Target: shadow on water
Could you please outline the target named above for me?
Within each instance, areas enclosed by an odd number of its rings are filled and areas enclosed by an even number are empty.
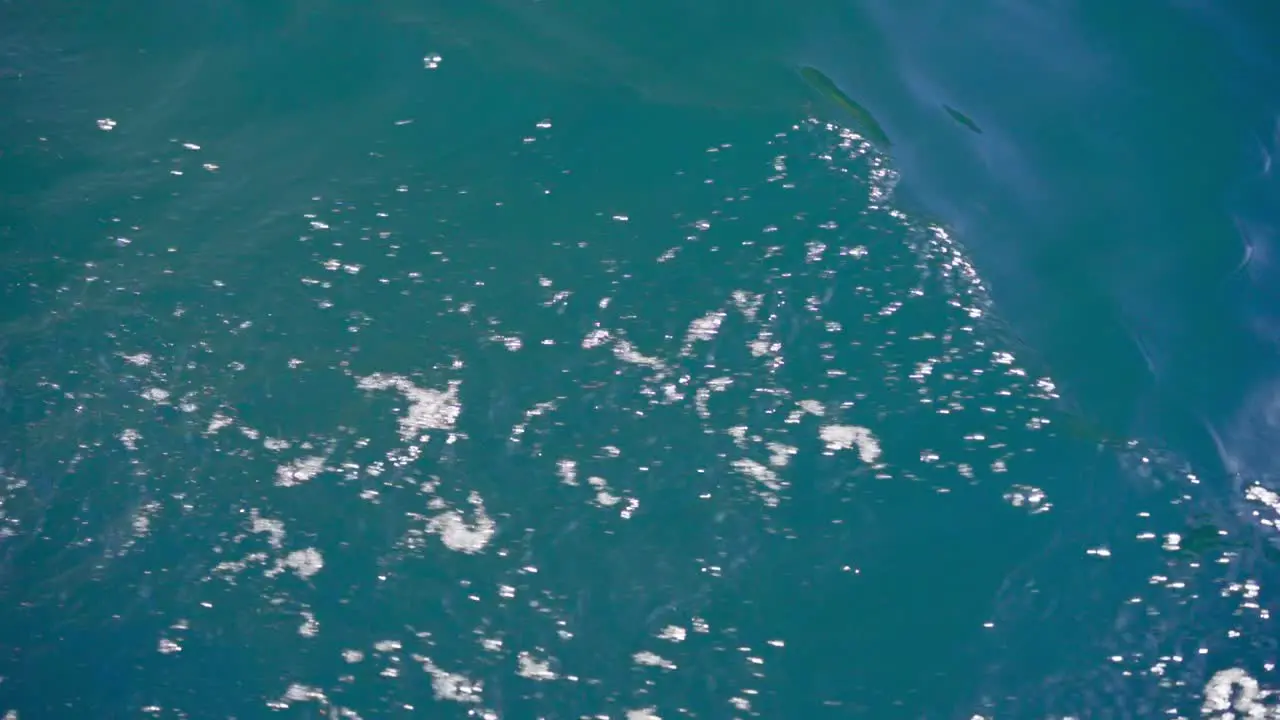
[[[481,70],[442,78],[441,82],[474,83],[471,96],[522,91],[473,79],[513,75],[604,94],[622,93],[647,101],[792,122],[808,111],[852,128],[893,159],[901,202],[952,227],[992,289],[997,311],[1032,352],[1041,356],[1079,410],[1066,432],[1111,448],[1132,434],[1159,437],[1199,467],[1222,461],[1246,485],[1272,475],[1271,440],[1280,421],[1280,365],[1274,362],[1280,302],[1272,289],[1277,189],[1271,159],[1280,155],[1274,102],[1259,91],[1278,75],[1264,39],[1222,6],[1175,10],[1147,0],[1114,5],[872,0],[814,3],[799,11],[761,0],[732,3],[605,3],[511,0],[375,1],[368,17],[336,3],[282,5],[276,25],[256,30],[224,17],[216,32],[247,37],[263,54],[247,53],[241,67],[209,71],[236,101],[251,100],[260,116],[229,132],[287,138],[294,112],[318,115],[331,104],[374,101],[373,87],[409,82],[409,71],[376,73],[386,59],[417,48]],[[320,26],[345,28],[348,45],[323,56],[331,83],[322,94],[290,82],[306,73],[285,63],[267,64],[278,42],[296,51],[329,47],[303,31]],[[1196,558],[1243,546],[1213,512],[1190,520],[1181,551]],[[318,167],[329,140],[370,132],[369,128],[317,124],[312,164],[291,169],[296,178]],[[285,92],[241,98],[236,72],[266,73]],[[211,83],[199,56],[182,69],[174,96]],[[418,123],[457,126],[456,115],[434,113],[430,97],[417,99]],[[187,94],[213,128],[221,103]],[[504,118],[482,117],[467,131],[474,142]],[[80,202],[84,177],[66,185],[66,203]],[[217,186],[201,202],[221,203],[227,187]],[[388,100],[379,121],[402,109]],[[178,112],[179,102],[142,108]]]
[[[898,201],[917,214],[937,217],[954,230],[989,285],[997,312],[1027,348],[1044,360],[1078,412],[1078,426],[1067,431],[1116,447],[1124,436],[1154,439],[1209,474],[1211,502],[1241,516],[1254,512],[1242,496],[1256,483],[1276,485],[1272,439],[1280,422],[1280,364],[1275,361],[1280,314],[1273,264],[1280,199],[1272,159],[1280,156],[1274,39],[1261,36],[1280,22],[1247,3],[1042,4],[995,0],[978,3],[876,0],[808,4],[800,11],[766,3],[682,5],[490,2],[420,4],[388,0],[378,5],[388,18],[420,28],[443,51],[585,87],[628,92],[650,102],[696,106],[740,114],[762,112],[792,119],[805,111],[850,126],[888,155],[899,174]],[[1184,553],[1203,554],[1217,550],[1223,511],[1188,523]],[[1275,540],[1273,529],[1255,526],[1266,544]]]
[[[1277,27],[1244,2],[1204,7],[1188,2],[1180,12],[1154,2],[1135,5],[1139,20],[1094,6],[1038,8],[1006,2],[965,5],[875,2],[846,10],[808,50],[863,96],[896,142],[894,158],[903,173],[902,193],[956,227],[992,289],[998,309],[1043,357],[1089,413],[1105,426],[1161,438],[1206,466],[1220,452],[1228,471],[1266,478],[1274,473],[1262,440],[1274,427],[1275,330],[1279,303],[1270,266],[1280,197],[1271,164],[1277,146],[1277,60],[1258,28]],[[850,50],[846,37],[860,34],[883,55],[873,64]],[[940,107],[959,125],[948,126],[933,110]]]
[[[1271,353],[1247,324],[1266,324],[1272,315],[1222,293],[1246,277],[1252,287],[1265,287],[1265,223],[1232,221],[1227,195],[1248,167],[1247,152],[1270,159],[1275,138],[1254,131],[1270,120],[1263,103],[1248,104],[1274,67],[1261,38],[1245,38],[1232,8],[1177,10],[1149,1],[1133,7],[1138,19],[1098,6],[1036,6],[1002,0],[962,5],[931,0],[831,2],[784,10],[772,3],[627,5],[496,0],[431,3],[383,0],[376,6],[385,19],[422,36],[443,55],[459,54],[482,65],[604,91],[625,91],[651,102],[793,118],[807,110],[851,126],[890,154],[901,175],[900,200],[954,228],[991,286],[999,311],[1042,357],[1086,413],[1113,433],[1165,437],[1200,460],[1217,455],[1204,423],[1221,428],[1245,402],[1259,378],[1275,371],[1254,359]],[[1253,67],[1252,80],[1224,82],[1240,63]]]
[[[157,30],[166,24],[202,33],[207,46],[160,70],[123,37],[93,61],[107,73],[140,75],[138,84],[165,90],[114,102],[131,115],[116,136],[126,140],[144,118],[182,118],[188,125],[219,129],[228,141],[247,134],[287,136],[300,114],[319,119],[335,103],[393,103],[376,89],[422,81],[405,56],[435,53],[469,68],[466,78],[435,74],[465,106],[434,111],[429,94],[384,112],[415,117],[419,127],[441,128],[457,112],[476,118],[446,151],[461,155],[507,121],[470,97],[516,93],[537,113],[539,89],[551,83],[600,94],[625,93],[649,102],[792,122],[806,111],[848,125],[890,154],[900,175],[899,202],[946,222],[967,248],[993,292],[998,310],[1095,421],[1114,432],[1165,436],[1201,457],[1219,454],[1206,423],[1229,445],[1236,415],[1280,369],[1256,358],[1273,356],[1277,310],[1267,310],[1273,230],[1275,109],[1260,89],[1276,77],[1274,57],[1260,31],[1268,18],[1247,15],[1243,1],[1225,5],[1137,3],[1132,17],[1100,6],[1038,5],[999,0],[963,5],[932,0],[828,0],[794,9],[767,2],[613,4],[512,0],[379,0],[359,12],[346,3],[279,4],[253,20],[233,6],[211,5],[137,15],[153,54],[179,42]],[[86,170],[50,196],[72,205],[90,188],[120,185],[121,177],[94,171],[95,158],[85,157]],[[316,148],[373,132],[370,127],[314,123]],[[304,84],[304,70],[279,58],[314,56],[328,81],[323,89]],[[45,86],[5,79],[33,107],[55,108]],[[216,68],[208,49],[231,43],[245,52]],[[97,21],[91,12],[40,24],[80,26]],[[323,163],[319,149],[291,172],[301,177]],[[254,108],[252,128],[219,108]],[[215,207],[231,188],[218,186],[203,202]],[[91,99],[102,90],[87,86],[66,89]],[[254,95],[247,87],[276,87],[275,95]],[[1240,179],[1251,172],[1260,177],[1242,192]],[[1226,207],[1234,192],[1248,208]],[[240,82],[251,73],[268,83]],[[471,77],[474,93],[458,90]]]

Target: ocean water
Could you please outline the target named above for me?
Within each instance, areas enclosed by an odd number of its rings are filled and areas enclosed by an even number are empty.
[[[0,8],[0,706],[13,718],[1037,718],[1279,718],[1274,586],[1280,578],[1276,252],[1280,189],[1272,164],[1280,146],[1280,13],[1265,3],[1136,0],[1122,4],[825,0],[795,8],[753,0],[590,4],[554,0],[8,3]]]

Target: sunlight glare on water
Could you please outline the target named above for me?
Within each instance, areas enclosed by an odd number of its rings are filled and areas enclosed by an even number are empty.
[[[59,707],[176,717],[284,712],[356,719],[410,712],[433,717],[838,717],[908,709],[930,717],[1277,717],[1271,664],[1252,665],[1271,635],[1257,548],[1235,543],[1230,517],[1203,521],[1186,508],[1214,507],[1187,461],[1147,440],[1111,436],[1077,418],[1034,352],[1014,342],[965,250],[946,228],[897,207],[892,163],[854,131],[813,117],[745,141],[736,135],[666,170],[662,192],[603,202],[587,192],[602,174],[571,128],[550,117],[508,138],[482,181],[442,168],[408,164],[304,176],[302,199],[279,198],[264,221],[216,226],[217,240],[201,244],[162,229],[182,197],[195,224],[221,191],[250,182],[213,142],[197,136],[145,148],[159,163],[125,179],[137,200],[103,221],[89,260],[54,258],[37,292],[43,313],[5,320],[8,378],[24,423],[16,439],[0,441],[4,600],[25,657],[4,672],[31,680],[65,672]],[[103,146],[148,142],[121,118],[92,122]],[[26,689],[13,704],[40,718],[39,689]],[[121,698],[102,690],[126,666],[130,692]],[[111,177],[91,172],[86,193],[110,193]],[[97,643],[103,658],[69,657],[64,648]],[[423,70],[446,73],[451,63],[428,51]]]

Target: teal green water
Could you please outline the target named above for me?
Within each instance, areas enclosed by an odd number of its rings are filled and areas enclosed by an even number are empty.
[[[1275,448],[1278,297],[1273,259],[1280,194],[1271,163],[1280,142],[1280,17],[1259,3],[1051,4],[826,1],[791,10],[765,2],[602,4],[515,0],[330,2],[1,4],[0,16],[0,711],[19,717],[962,718],[1276,717],[1275,585],[1280,554]]]

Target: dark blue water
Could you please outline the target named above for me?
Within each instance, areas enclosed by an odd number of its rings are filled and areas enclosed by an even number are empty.
[[[1280,14],[1265,3],[822,2],[795,9],[757,1],[612,5],[522,0],[362,3],[4,3],[0,17],[0,711],[28,717],[815,717],[992,718],[1277,717],[1273,591],[1280,555],[1274,440],[1277,386],[1275,249],[1280,192],[1272,162],[1280,145]]]

